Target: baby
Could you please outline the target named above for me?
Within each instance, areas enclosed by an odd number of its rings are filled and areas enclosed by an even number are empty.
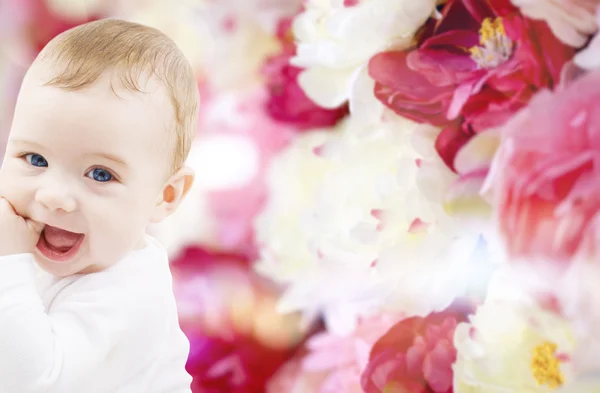
[[[190,391],[191,376],[184,369],[190,346],[179,326],[167,256],[163,248],[145,232],[149,224],[159,222],[175,211],[193,183],[193,172],[184,165],[197,124],[198,88],[190,65],[172,41],[154,28],[117,20],[104,20],[79,26],[58,36],[45,47],[26,74],[19,94],[5,156],[0,173],[0,392],[5,393],[181,393]]]

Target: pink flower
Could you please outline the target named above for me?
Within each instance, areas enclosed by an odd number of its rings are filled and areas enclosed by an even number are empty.
[[[436,146],[441,156],[449,167],[453,168],[455,154],[472,135],[503,124],[519,109],[524,106],[539,88],[555,86],[564,63],[573,56],[573,49],[562,44],[553,36],[545,23],[523,18],[508,0],[449,0],[441,11],[442,17],[439,21],[430,20],[424,28],[416,47],[407,51],[392,51],[380,53],[372,58],[369,65],[369,73],[376,81],[375,93],[379,100],[399,114],[419,122],[445,127]]]
[[[254,275],[247,259],[235,254],[216,253],[197,248],[188,248],[172,261],[171,269],[173,274],[174,288],[181,326],[191,343],[190,353],[186,367],[193,378],[192,389],[193,393],[263,393],[267,381],[291,356],[307,332],[300,328],[298,316],[283,316],[274,309],[278,295],[265,286],[264,282]]]
[[[278,25],[278,37],[282,46],[281,53],[268,59],[263,68],[269,94],[266,104],[266,111],[274,120],[290,124],[300,130],[323,127],[329,127],[335,125],[339,120],[347,115],[349,111],[347,103],[336,109],[327,109],[320,107],[305,94],[298,82],[298,76],[303,70],[290,64],[290,60],[296,53],[296,47],[291,29],[291,19],[284,19]]]
[[[362,376],[362,387],[366,393],[381,393],[391,391],[397,391],[411,393],[451,393],[453,378],[452,365],[456,358],[456,350],[453,343],[454,332],[458,323],[466,320],[468,309],[460,309],[455,310],[449,309],[439,313],[433,313],[425,317],[414,317],[400,321],[376,342],[371,351],[368,364]]]
[[[576,253],[581,252],[585,255],[594,252],[600,208],[600,169],[598,165],[600,157],[600,71],[581,76],[560,92],[541,91],[530,104],[503,128],[503,141],[491,169],[487,187],[494,192],[499,225],[509,252],[513,257],[538,257],[568,263]]]
[[[46,0],[7,0],[4,5],[6,10],[6,17],[17,18],[22,25],[20,30],[27,42],[32,57],[27,61],[32,61],[36,55],[40,52],[47,43],[57,35],[65,31],[81,24],[106,17],[107,15],[94,14],[88,15],[84,18],[72,18],[58,14],[49,7]]]
[[[519,7],[523,14],[533,19],[546,21],[554,34],[558,38],[564,43],[573,47],[581,47],[586,44],[590,36],[597,31],[597,27],[595,15],[597,6],[600,5],[600,0],[512,0],[512,3]]]
[[[307,341],[305,350],[285,366],[281,370],[268,385],[267,393],[299,393],[303,392],[320,393],[362,393],[360,377],[367,364],[369,353],[373,344],[399,319],[387,314],[362,320],[359,322],[356,330],[350,336],[338,336],[325,332],[315,335]]]

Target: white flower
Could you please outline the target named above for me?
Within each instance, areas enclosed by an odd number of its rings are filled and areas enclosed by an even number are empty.
[[[597,374],[593,374],[580,377],[571,382],[567,384],[562,388],[554,392],[557,393],[600,393],[600,374],[596,373]]]
[[[354,318],[360,305],[354,304],[348,293],[357,293],[362,295],[381,284],[377,281],[372,282],[364,277],[364,270],[341,264],[329,263],[320,260],[309,248],[310,229],[305,224],[317,189],[333,166],[332,162],[316,153],[328,142],[340,139],[339,131],[313,131],[299,136],[291,145],[272,161],[267,183],[269,197],[265,207],[255,221],[255,239],[261,250],[261,258],[255,266],[258,272],[286,286],[287,290],[279,304],[279,309],[284,312],[303,310],[307,324],[319,314],[323,314],[332,321],[330,325],[337,323],[337,331],[351,331],[354,326]]]
[[[560,276],[553,279],[544,279],[545,291],[555,295],[563,313],[571,320],[574,326],[578,344],[573,356],[573,364],[578,374],[591,373],[600,373],[600,366],[598,355],[600,351],[600,293],[598,289],[600,285],[600,268],[595,261],[589,261],[581,259],[575,259],[567,270],[561,272]]]
[[[457,349],[457,359],[454,365],[454,392],[459,393],[497,393],[523,393],[550,392],[573,378],[573,369],[570,361],[576,342],[572,327],[568,320],[548,311],[543,310],[520,287],[512,274],[504,270],[497,273],[492,280],[486,302],[479,307],[468,323],[459,324],[455,333],[455,345]]]
[[[342,334],[351,330],[357,317],[368,316],[383,310],[415,315],[428,313],[445,307],[467,289],[470,271],[480,243],[480,233],[471,229],[468,223],[445,215],[441,201],[445,189],[455,177],[434,153],[433,142],[438,130],[402,119],[364,128],[351,119],[341,125],[341,135],[330,138],[320,150],[321,159],[310,154],[312,145],[293,148],[295,160],[276,162],[272,168],[274,182],[270,183],[271,197],[268,207],[258,221],[259,239],[267,244],[259,269],[264,274],[287,285],[279,306],[282,311],[303,311],[308,314],[323,314],[330,330]],[[312,161],[309,182],[297,169],[304,160]],[[304,159],[300,159],[299,151],[304,151]]]
[[[334,108],[341,105],[349,99],[352,112],[363,109],[362,115],[370,116],[364,105],[368,103],[368,109],[381,110],[372,94],[374,83],[368,75],[367,65],[370,58],[377,53],[391,47],[399,49],[408,47],[412,42],[414,35],[435,9],[435,0],[399,0],[395,1],[383,0],[363,0],[352,6],[345,6],[342,0],[309,0],[306,5],[304,12],[294,19],[293,30],[298,44],[297,56],[292,59],[292,64],[307,69],[299,75],[299,83],[309,97],[319,105],[326,108]]]
[[[106,11],[111,8],[106,6],[115,6],[114,1],[96,0],[46,0],[47,7],[53,12],[64,17],[74,19],[72,20],[83,19],[95,14],[99,11]]]
[[[595,13],[597,5],[600,4],[599,0],[512,0],[513,4],[520,8],[523,14],[533,19],[542,20],[546,22],[556,37],[565,44],[578,48],[584,46],[587,42],[589,37],[597,31]]]
[[[585,48],[576,54],[574,60],[575,64],[580,67],[587,70],[595,70],[600,68],[600,34],[596,34]],[[600,12],[597,12],[595,18],[596,23],[600,23]]]
[[[300,8],[302,4],[302,0],[220,0],[217,2],[213,2],[210,6],[212,15],[222,12],[239,20],[239,19],[252,20],[256,22],[266,31],[275,34],[278,22],[283,18],[293,16]]]
[[[206,22],[197,16],[203,4],[203,1],[164,2],[156,0],[144,1],[135,5],[131,1],[117,0],[111,0],[119,4],[111,9],[112,14],[124,19],[159,29],[176,43],[196,71],[208,59],[212,57],[215,49],[215,43]],[[60,2],[70,3],[74,0],[60,0]]]
[[[316,187],[320,184],[331,165],[329,161],[315,154],[315,150],[331,139],[336,138],[336,134],[324,131],[315,131],[302,134],[286,149],[273,159],[267,180],[268,200],[260,215],[255,219],[255,238],[263,254],[262,260],[257,269],[277,281],[286,283],[295,279],[317,261],[309,251],[306,242],[306,233],[300,228],[303,217],[311,203]]]
[[[262,80],[261,69],[267,57],[280,51],[280,44],[273,32],[272,26],[275,19],[289,12],[297,4],[296,0],[285,0],[278,4],[272,0],[253,0],[243,2],[239,0],[212,1],[202,0],[179,0],[175,3],[156,0],[144,0],[139,6],[131,6],[130,1],[118,0],[124,5],[116,11],[119,17],[158,28],[177,43],[196,71],[201,82],[207,81],[214,90],[219,91],[228,89],[239,90],[264,84]]]

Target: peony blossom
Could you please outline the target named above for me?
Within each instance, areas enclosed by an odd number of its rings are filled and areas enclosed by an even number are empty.
[[[564,43],[570,46],[578,48],[584,46],[587,42],[590,36],[597,31],[596,17],[595,16],[597,6],[600,5],[600,1],[595,0],[511,0],[513,4],[520,8],[522,13],[530,18],[547,22],[550,28],[556,37]]]
[[[253,274],[248,262],[243,256],[210,252],[196,248],[187,248],[173,259],[171,266],[175,294],[181,327],[190,341],[191,347],[186,368],[193,378],[192,391],[196,393],[257,393],[264,392],[265,383],[291,355],[306,333],[305,329],[300,327],[298,315],[281,316],[275,309],[276,294]]]
[[[535,308],[541,312],[551,315],[563,324],[568,324],[572,344],[569,354],[569,369],[576,375],[583,375],[600,371],[597,354],[600,349],[600,295],[597,289],[600,284],[600,266],[592,263],[588,260],[576,258],[567,269],[553,269],[553,265],[514,264],[509,266],[505,265],[493,280],[490,290],[495,300],[500,296],[503,302],[509,300],[513,303]]]
[[[600,149],[600,134],[596,126],[598,114],[597,106],[600,98],[600,72],[592,72],[577,79],[560,93],[540,92],[529,105],[503,128],[503,140],[487,182],[494,195],[494,203],[500,230],[503,236],[510,256],[548,259],[562,263],[569,263],[572,257],[579,252],[589,255],[596,253],[597,226],[600,198],[599,177],[596,158]]]
[[[470,308],[465,306],[459,307],[454,307],[439,313],[431,314],[425,317],[414,317],[400,321],[395,325],[376,342],[371,351],[368,364],[362,376],[362,386],[366,393],[405,392],[410,393],[452,393],[453,376],[452,365],[456,358],[456,350],[453,344],[454,333],[458,323],[465,321]]]
[[[277,55],[271,57],[267,60],[263,69],[270,97],[266,103],[266,110],[274,120],[290,124],[301,130],[332,126],[349,112],[347,105],[342,105],[338,108],[326,109],[320,107],[308,98],[298,83],[298,77],[302,70],[290,64],[290,60],[296,51],[291,30],[291,19],[285,19],[280,22],[278,30],[278,36],[282,44],[282,51]]]
[[[600,266],[585,259],[575,259],[567,269],[557,272],[547,271],[545,276],[539,266],[521,265],[514,266],[517,268],[528,291],[535,294],[538,302],[548,309],[558,313],[569,320],[574,327],[574,334],[577,344],[572,353],[572,366],[577,374],[581,375],[600,372],[600,365],[598,361],[598,354],[600,350],[600,294],[598,290],[600,283]],[[527,275],[522,273],[526,269],[535,272]]]
[[[393,50],[380,53],[372,58],[369,65],[369,72],[376,82],[375,95],[386,105],[401,115],[416,121],[444,127],[436,143],[438,153],[450,168],[454,168],[454,158],[459,149],[475,134],[503,124],[519,109],[527,103],[536,90],[545,87],[552,87],[558,82],[562,67],[572,56],[574,51],[554,38],[545,23],[523,18],[507,0],[493,0],[486,2],[475,0],[449,0],[443,8],[440,20],[430,20],[421,35],[416,48],[402,51]]]
[[[462,323],[456,328],[454,343],[457,350],[457,358],[453,367],[454,373],[454,393],[511,393],[532,392],[546,393],[571,381],[574,375],[572,356],[576,343],[572,324],[558,314],[545,310],[517,284],[514,276],[509,271],[498,271],[492,280],[487,299],[467,321]]]
[[[387,0],[364,0],[349,2],[333,0],[311,0],[306,2],[304,11],[295,18],[293,27],[298,46],[297,54],[292,60],[292,64],[306,70],[299,75],[299,83],[310,98],[319,105],[326,108],[337,108],[349,100],[351,112],[359,111],[372,95],[372,82],[366,72],[366,66],[370,57],[389,47],[405,48],[411,45],[414,35],[435,9],[435,0],[401,0],[391,2]]]
[[[597,374],[593,374],[586,376],[582,376],[567,384],[562,388],[554,392],[558,393],[596,393],[600,392],[600,376]]]
[[[275,162],[271,173],[279,173],[277,183],[271,183],[270,202],[258,219],[258,237],[263,245],[263,257],[257,266],[260,272],[284,285],[286,289],[280,301],[281,311],[303,311],[307,315],[322,314],[329,329],[336,334],[351,331],[357,318],[371,315],[385,309],[408,315],[425,315],[432,311],[446,308],[453,299],[465,291],[473,277],[475,265],[487,262],[478,252],[485,253],[486,245],[479,227],[445,212],[443,197],[455,177],[435,155],[432,145],[437,130],[399,118],[366,129],[351,119],[340,126],[341,131],[316,150],[320,157],[314,157],[310,145],[292,148],[297,161],[292,161],[292,152]]]
[[[356,328],[350,335],[340,336],[326,332],[320,333],[308,339],[305,345],[306,349],[297,356],[280,370],[269,383],[266,393],[336,393],[340,392],[349,393],[363,393],[360,381],[361,374],[367,365],[370,350],[375,342],[399,319],[390,315],[381,315],[359,321]]]

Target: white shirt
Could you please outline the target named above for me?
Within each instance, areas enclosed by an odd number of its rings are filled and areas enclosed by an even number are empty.
[[[154,239],[147,237],[147,247],[133,252],[114,266],[102,272],[57,279],[38,268],[31,254],[14,255],[0,258],[0,393],[190,393],[191,376],[184,369],[189,350],[189,342],[179,327],[170,271],[166,252]]]

